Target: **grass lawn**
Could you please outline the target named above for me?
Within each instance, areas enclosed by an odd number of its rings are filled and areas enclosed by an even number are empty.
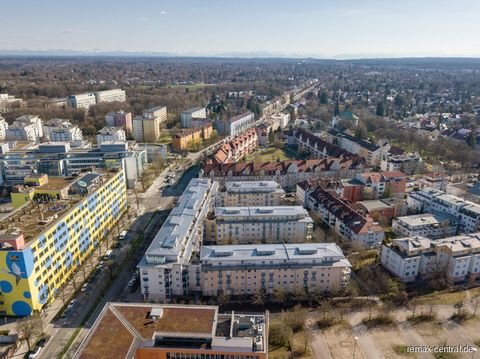
[[[159,140],[159,143],[164,144],[168,144],[172,142],[172,137],[171,132],[167,130],[163,130],[161,133],[161,136]]]
[[[435,292],[417,297],[418,303],[423,305],[426,304],[432,304],[436,305],[443,304],[447,305],[450,304],[452,305],[461,301],[466,300],[467,296],[466,290],[460,290],[458,291],[441,291]],[[476,287],[478,288],[473,288],[468,290],[471,298],[473,298],[480,295],[480,287]]]
[[[262,162],[277,161],[278,158],[280,161],[292,159],[284,151],[284,150],[273,147],[269,147],[267,148],[260,148],[256,149],[254,153],[246,157],[245,161],[248,162],[254,161],[255,162]]]

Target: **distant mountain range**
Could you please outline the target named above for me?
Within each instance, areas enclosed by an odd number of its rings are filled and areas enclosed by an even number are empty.
[[[132,58],[136,57],[167,58],[225,58],[248,59],[283,59],[321,61],[333,61],[358,62],[374,64],[397,62],[405,64],[410,63],[429,63],[433,62],[461,64],[459,63],[467,63],[475,65],[480,65],[480,57],[448,57],[444,56],[420,57],[404,57],[400,56],[394,57],[384,54],[343,54],[331,57],[310,53],[281,53],[260,51],[256,52],[232,52],[214,53],[210,54],[206,53],[185,53],[134,51],[104,51],[96,49],[82,51],[76,50],[57,49],[41,50],[17,49],[13,50],[5,49],[0,49],[0,57],[117,57]]]

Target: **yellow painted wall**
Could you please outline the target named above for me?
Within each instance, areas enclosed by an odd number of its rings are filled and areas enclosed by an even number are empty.
[[[126,184],[123,171],[118,173],[103,186],[79,203],[34,240],[29,242],[27,247],[20,251],[0,251],[0,301],[4,301],[0,308],[8,315],[15,315],[22,316],[30,314],[31,310],[40,310],[44,304],[51,302],[54,298],[54,294],[67,281],[74,271],[89,255],[106,236],[107,231],[111,230],[122,214],[126,209],[127,204],[126,195]]]

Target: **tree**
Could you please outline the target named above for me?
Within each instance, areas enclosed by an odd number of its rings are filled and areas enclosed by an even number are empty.
[[[477,141],[476,137],[474,133],[474,131],[471,131],[468,136],[467,141],[468,145],[472,148],[475,148]]]
[[[279,303],[283,303],[285,302],[287,298],[287,294],[284,289],[279,288],[275,288],[277,289],[274,289],[272,294],[273,298],[272,298],[274,302]]]
[[[319,93],[319,98],[320,104],[328,104],[328,95],[326,91],[323,91]]]
[[[31,345],[31,341],[35,339],[35,337],[39,334],[39,330],[38,323],[31,317],[28,317],[17,320],[16,327],[20,341],[26,341],[28,349],[28,351],[32,351]]]
[[[260,289],[259,291],[255,293],[252,302],[252,304],[259,305],[261,306],[265,304],[266,297],[266,293],[264,289]]]
[[[378,116],[382,116],[383,117],[385,113],[384,105],[383,102],[378,102],[380,103],[377,103],[376,111],[376,115]]]

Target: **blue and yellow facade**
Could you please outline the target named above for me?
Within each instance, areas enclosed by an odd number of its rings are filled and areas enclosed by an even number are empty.
[[[0,234],[0,312],[6,315],[19,316],[26,316],[35,311],[41,310],[43,306],[53,301],[55,295],[78,267],[82,265],[86,259],[114,226],[127,207],[125,174],[122,170],[108,175],[96,190],[77,201],[72,201],[70,208],[43,231],[23,244],[23,237],[20,232],[21,240],[17,243]]]

